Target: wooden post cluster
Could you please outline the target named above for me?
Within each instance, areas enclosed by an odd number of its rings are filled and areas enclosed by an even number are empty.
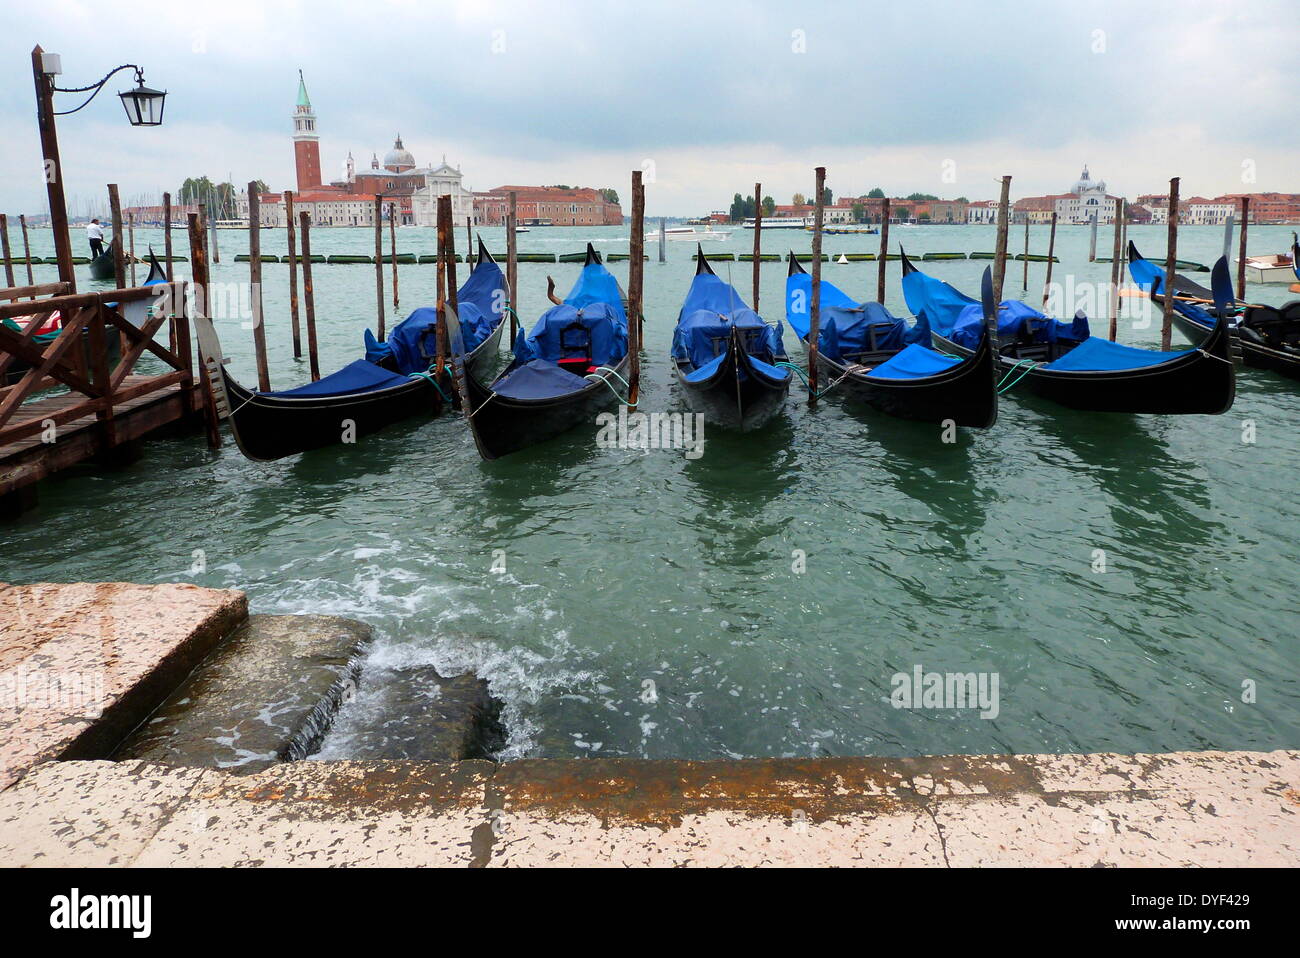
[[[1090,218],[1089,262],[1096,262],[1098,222],[1097,215],[1094,211]]]
[[[517,334],[518,311],[517,270],[517,191],[510,191],[508,197],[508,209],[506,225],[507,231],[507,284],[509,288],[510,330],[510,348],[513,349]]]
[[[271,390],[266,344],[261,286],[262,276],[262,266],[260,248],[260,198],[256,181],[248,183],[249,226],[250,300],[252,311],[253,334],[260,390],[264,392]]]
[[[376,194],[373,216],[374,220],[374,232],[375,252],[374,257],[376,276],[377,314],[377,336],[380,341],[385,340],[384,292],[382,242],[383,208],[383,197]]]
[[[640,355],[642,347],[642,330],[641,318],[643,306],[644,278],[643,250],[644,246],[644,189],[641,170],[633,170],[632,175],[632,207],[630,231],[628,296],[629,302],[628,332],[629,374],[628,407],[635,408],[639,400]]]
[[[302,248],[303,302],[308,344],[308,352],[311,378],[313,382],[320,379],[318,356],[318,344],[316,331],[314,305],[314,293],[312,277],[312,265],[310,245],[310,216],[305,210],[298,214]]]
[[[759,310],[761,268],[761,235],[763,211],[762,204],[762,190],[761,183],[755,183],[755,203],[753,261],[752,300],[751,307],[756,314]]]
[[[1170,181],[1168,212],[1168,243],[1166,261],[1166,282],[1164,288],[1163,319],[1161,333],[1161,350],[1171,349],[1172,333],[1173,295],[1172,279],[1176,268],[1177,231],[1179,218],[1179,193],[1180,177],[1174,177]]]
[[[1011,175],[1004,175],[1001,179],[1001,189],[998,210],[997,236],[993,282],[995,305],[1000,305],[1003,299],[1003,292],[1006,269],[1009,222],[1009,199]]]
[[[824,217],[825,167],[816,167],[815,172],[815,204],[814,227],[812,241],[812,273],[810,307],[810,328],[808,340],[808,348],[809,406],[816,405],[818,387],[818,349],[820,329],[820,297],[822,234]]]
[[[299,361],[302,356],[298,294],[298,267],[296,249],[294,200],[292,191],[287,190],[282,194],[285,206],[287,251],[289,271],[289,287],[291,334],[294,358]]]
[[[880,233],[881,237],[878,270],[878,281],[877,300],[881,305],[885,304],[887,268],[889,225],[891,213],[891,203],[889,198],[884,198],[882,206]]]
[[[1057,214],[1054,210],[1051,216],[1046,277],[1043,294],[1043,303],[1045,307],[1050,297],[1051,281],[1053,266],[1055,237],[1058,218]]]
[[[1124,213],[1124,200],[1117,199],[1111,264],[1110,307],[1110,318],[1108,334],[1109,341],[1115,341],[1117,337],[1118,318],[1120,297],[1119,290],[1123,278],[1122,255],[1122,240]]]

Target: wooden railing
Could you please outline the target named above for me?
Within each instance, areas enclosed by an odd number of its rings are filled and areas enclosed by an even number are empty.
[[[179,384],[186,414],[194,412],[199,399],[196,395],[185,281],[95,293],[55,295],[44,299],[0,303],[0,320],[13,319],[21,328],[20,332],[0,323],[0,382],[7,382],[26,366],[17,382],[0,388],[0,446],[37,435],[52,424],[56,426],[94,414],[109,447],[118,444],[113,423],[116,405]],[[34,393],[60,386],[84,398],[54,410],[31,408],[26,416],[23,409]],[[125,382],[146,351],[171,368],[169,372]],[[57,310],[60,324],[58,336],[43,345],[34,342],[35,335]],[[148,300],[148,312],[138,327],[123,316],[122,308]],[[38,295],[62,284],[8,290],[0,299],[14,299],[8,294]],[[111,365],[110,334],[118,336],[120,357]],[[164,324],[169,324],[168,347],[153,339]],[[144,313],[144,306],[131,311]]]

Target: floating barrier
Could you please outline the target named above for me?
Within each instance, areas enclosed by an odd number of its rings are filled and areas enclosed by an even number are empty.
[[[922,257],[922,261],[955,260],[965,260],[968,254],[953,252],[935,252],[933,253],[924,253]]]
[[[760,262],[779,262],[781,258],[780,254],[770,253],[764,253],[759,256]],[[754,254],[750,253],[742,253],[737,256],[738,261],[751,262],[754,260]]]
[[[705,261],[735,261],[735,254],[728,252],[724,253],[705,253]]]
[[[375,260],[371,256],[347,254],[330,254],[327,259],[327,263],[332,264],[373,264]]]
[[[586,258],[586,252],[560,254],[557,261],[563,263],[585,262]]]
[[[968,258],[972,260],[996,260],[996,252],[972,252],[968,254]]]
[[[813,258],[813,254],[810,252],[808,253],[799,253],[787,254],[787,261],[791,255],[797,262],[811,262]],[[821,259],[824,262],[829,261],[829,254],[822,254]]]
[[[276,263],[280,262],[279,257],[275,255],[263,254],[258,257],[262,263]],[[237,254],[234,259],[234,262],[241,263],[245,263],[250,262],[250,254]]]
[[[841,254],[841,258],[847,259],[849,263],[858,262],[869,262],[877,260],[877,253],[872,253],[850,252]]]
[[[398,265],[405,264],[415,264],[418,262],[416,254],[408,253],[398,254],[394,257],[390,255],[384,258],[386,263],[390,264],[395,261]]]
[[[1041,262],[1047,262],[1049,258],[1046,254],[1025,254],[1022,253],[1014,255],[1014,259],[1018,261]],[[1059,257],[1052,256],[1050,259],[1053,263],[1060,263]]]
[[[628,261],[632,258],[630,254],[616,253],[609,253],[604,258],[606,262],[617,262]],[[650,258],[648,255],[643,255],[642,260],[648,262]]]

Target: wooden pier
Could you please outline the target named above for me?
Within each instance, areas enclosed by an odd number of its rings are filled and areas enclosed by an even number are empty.
[[[67,468],[89,460],[113,465],[136,459],[143,440],[163,429],[199,424],[207,406],[196,370],[189,323],[188,283],[182,281],[75,295],[66,283],[0,289],[0,514],[18,512],[34,503],[34,484]],[[147,374],[135,368],[147,352],[164,368]],[[57,312],[57,335],[36,337]]]

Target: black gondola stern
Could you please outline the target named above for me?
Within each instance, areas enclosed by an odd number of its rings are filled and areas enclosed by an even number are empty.
[[[788,254],[788,276],[793,276],[798,274],[807,272],[799,262],[793,250],[790,250]]]
[[[584,267],[594,264],[602,264],[602,259],[600,254],[595,249],[590,241],[587,245],[586,256],[584,263]]]
[[[716,275],[708,263],[702,248],[702,243],[697,242],[697,266],[696,275]]]
[[[900,257],[902,265],[902,275],[905,276],[913,272],[919,272],[918,268],[911,262],[900,242]]]

